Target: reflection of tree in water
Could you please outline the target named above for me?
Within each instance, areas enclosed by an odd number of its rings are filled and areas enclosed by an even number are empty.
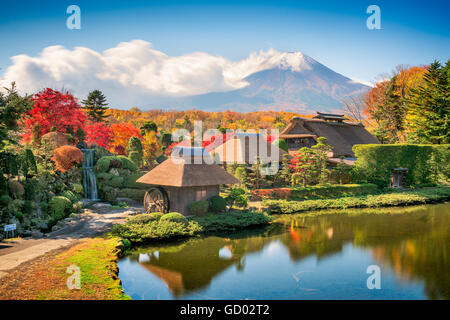
[[[167,283],[169,288],[174,296],[181,296],[187,291],[198,290],[207,286],[219,274],[234,265],[237,270],[243,270],[245,266],[245,256],[251,253],[262,251],[265,246],[274,241],[280,242],[287,248],[291,260],[298,261],[312,255],[319,259],[340,252],[346,243],[351,242],[355,246],[369,248],[376,260],[383,264],[391,266],[397,275],[411,279],[424,280],[426,292],[429,298],[450,298],[450,258],[449,239],[450,217],[448,213],[449,205],[444,204],[426,207],[368,210],[351,210],[330,215],[311,216],[305,215],[279,216],[277,223],[265,228],[252,229],[233,234],[189,240],[176,244],[144,248],[138,251],[148,253],[149,261],[141,261],[141,265]],[[231,253],[229,257],[221,257],[219,251],[224,248]],[[138,260],[138,253],[131,257]],[[385,214],[377,214],[381,211]]]

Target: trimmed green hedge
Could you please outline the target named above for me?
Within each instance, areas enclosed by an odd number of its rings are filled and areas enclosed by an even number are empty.
[[[349,196],[367,194],[373,194],[378,192],[377,185],[373,184],[346,184],[344,185],[320,185],[303,187],[299,187],[291,188],[292,192],[291,196],[293,200],[294,199],[329,198]]]
[[[398,167],[408,168],[407,181],[410,185],[437,184],[448,184],[450,177],[450,145],[422,145],[400,144],[375,144],[373,145],[354,145],[353,148],[357,160],[353,168],[354,177],[357,181],[375,183],[381,187],[385,187],[389,185],[391,177],[391,170]]]
[[[418,190],[412,190],[400,192],[395,191],[388,193],[376,195],[372,195],[349,197],[344,197],[336,199],[311,200],[299,201],[275,200],[269,200],[263,201],[263,205],[267,206],[271,214],[290,214],[308,211],[327,209],[365,208],[389,206],[404,206],[429,203],[439,201],[444,201],[450,199],[450,187],[436,187],[434,188],[426,188]]]
[[[161,215],[143,214],[129,218],[125,224],[115,225],[112,232],[117,235],[134,243],[144,242],[154,240],[192,236],[203,233],[219,232],[226,231],[232,231],[251,226],[268,224],[272,218],[266,214],[255,212],[250,212],[238,213],[230,213],[216,214],[199,217],[179,218],[178,213],[170,213],[160,216]]]

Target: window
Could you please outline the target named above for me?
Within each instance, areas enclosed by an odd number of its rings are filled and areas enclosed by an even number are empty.
[[[202,200],[206,198],[206,188],[201,188],[196,191],[196,201]]]

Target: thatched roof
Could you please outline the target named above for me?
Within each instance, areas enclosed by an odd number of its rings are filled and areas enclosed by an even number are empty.
[[[204,148],[198,147],[177,147],[173,148],[171,156],[166,160],[146,174],[138,179],[136,182],[155,185],[182,187],[205,186],[209,186],[225,184],[234,184],[239,182],[236,178],[227,172],[221,167],[214,163],[210,155]]]
[[[289,124],[280,134],[280,138],[287,139],[300,137],[298,135],[308,136],[314,138],[319,137],[323,137],[327,138],[328,142],[333,148],[333,157],[346,156],[353,156],[352,146],[356,144],[377,144],[380,142],[365,129],[363,125],[359,123],[343,122],[332,122],[321,119],[315,119],[294,117]]]
[[[281,162],[283,155],[287,153],[276,145],[269,143],[263,135],[256,133],[236,133],[223,144],[214,149],[211,153],[214,157],[216,161],[223,163],[223,162],[230,163],[255,163],[257,155],[262,163]]]

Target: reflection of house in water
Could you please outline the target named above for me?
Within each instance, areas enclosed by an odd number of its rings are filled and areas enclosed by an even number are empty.
[[[160,250],[158,256],[149,253],[150,258],[148,262],[139,262],[142,266],[166,283],[172,294],[176,297],[182,296],[184,292],[199,289],[208,285],[212,280],[216,276],[232,265],[238,266],[240,262],[240,257],[232,256],[229,258],[220,257],[219,253],[222,248],[230,244],[229,240],[217,237],[209,237],[207,241],[195,241],[186,246],[182,246],[180,250],[169,252]]]

